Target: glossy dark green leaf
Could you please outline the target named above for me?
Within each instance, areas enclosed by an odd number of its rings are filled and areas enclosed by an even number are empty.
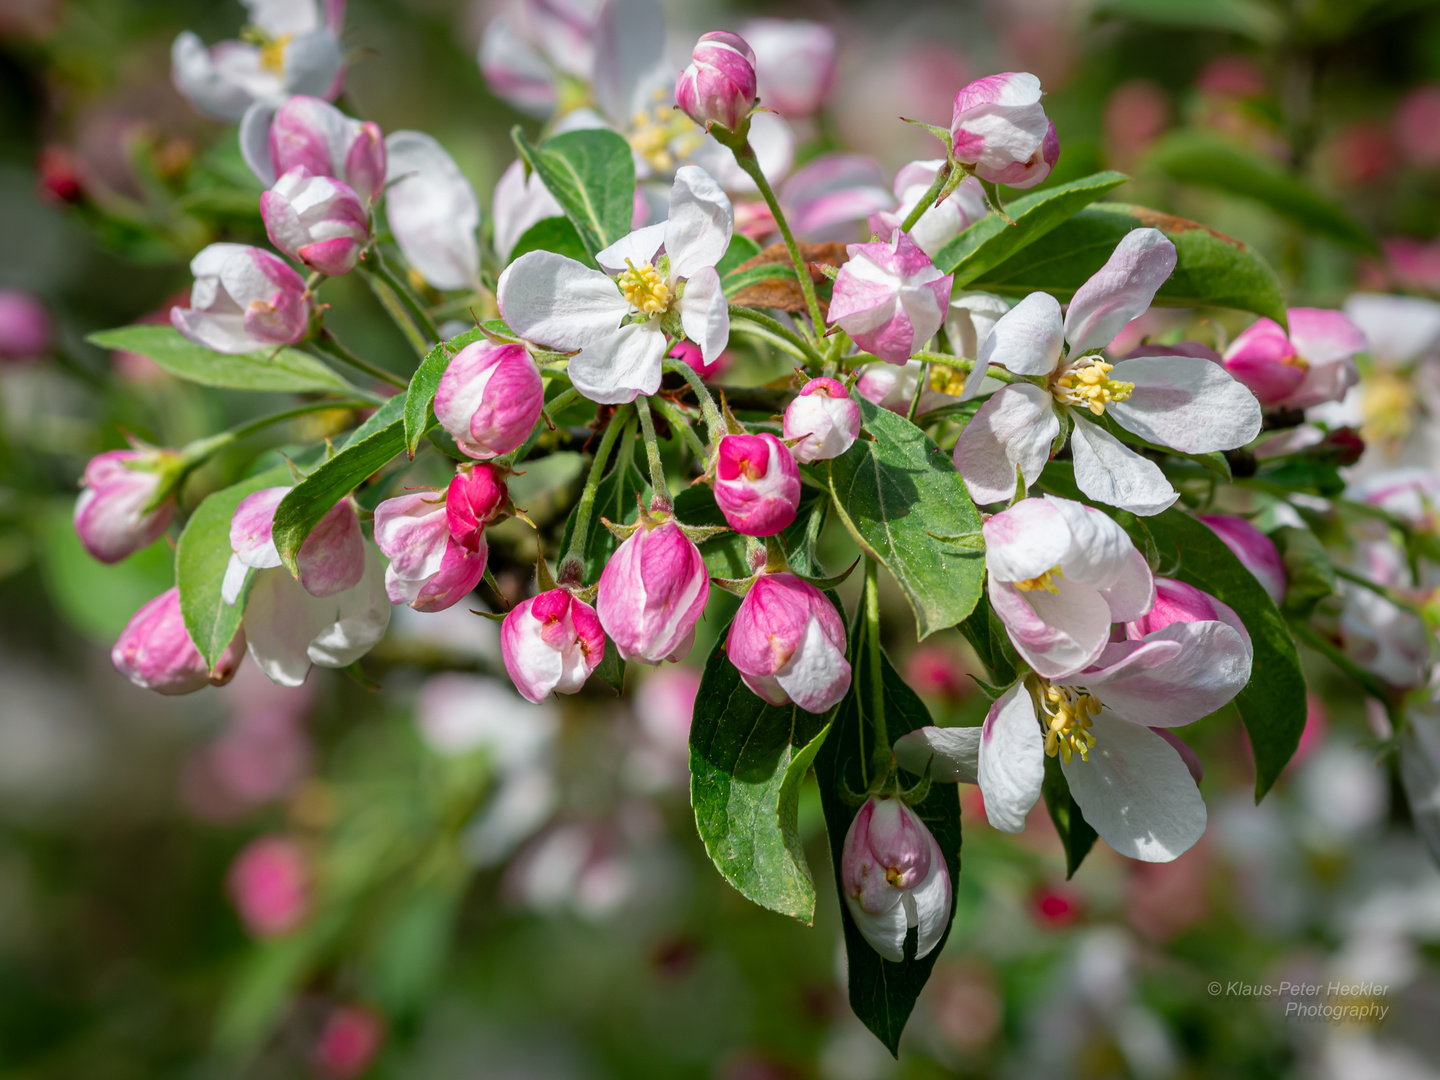
[[[1331,559],[1318,538],[1308,529],[1285,526],[1271,534],[1282,556],[1286,580],[1286,589],[1281,610],[1287,615],[1303,618],[1308,617],[1320,601],[1336,592],[1336,573]]]
[[[294,349],[281,348],[240,355],[221,354],[190,342],[170,326],[137,325],[92,333],[85,340],[103,348],[129,351],[145,356],[174,376],[206,386],[244,391],[294,393],[326,392],[352,395],[357,389],[319,359]]]
[[[631,148],[624,138],[609,129],[586,129],[564,133],[545,140],[537,147],[529,142],[518,125],[511,133],[519,152],[564,210],[586,252],[592,256],[629,233],[634,211],[635,173]]]
[[[454,356],[467,345],[486,338],[484,330],[478,327],[433,347],[419,365],[412,377],[406,393],[403,413],[405,445],[406,452],[413,458],[420,441],[435,423],[433,403],[440,381]]]
[[[550,251],[571,258],[588,266],[595,266],[594,260],[586,249],[573,223],[566,217],[545,218],[532,226],[518,239],[508,258],[512,262],[530,251],[539,250]]]
[[[1085,819],[1081,809],[1071,793],[1058,757],[1046,756],[1042,792],[1047,808],[1059,836],[1066,858],[1067,880],[1072,877],[1099,836]]]

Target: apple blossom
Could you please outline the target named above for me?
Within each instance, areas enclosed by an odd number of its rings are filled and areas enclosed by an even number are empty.
[[[727,350],[723,352],[709,364],[705,362],[701,349],[692,342],[682,340],[675,345],[667,355],[671,358],[680,360],[701,376],[702,380],[708,382],[721,376],[733,361],[733,354]]]
[[[304,850],[296,841],[280,836],[267,836],[254,840],[241,851],[232,864],[228,876],[228,888],[233,902],[247,930],[257,938],[278,937],[298,928],[308,916],[311,903],[309,860]]]
[[[522,601],[506,615],[501,630],[502,657],[507,671],[520,694],[531,702],[539,703],[551,692],[571,694],[579,690],[604,657],[606,640],[594,608],[559,587]]]
[[[693,646],[695,624],[703,613],[708,597],[709,575],[699,550],[674,521],[649,522],[643,514],[637,529],[619,547],[604,568],[599,581],[596,609],[602,627],[616,646],[621,658],[653,664],[684,658]]]
[[[1172,625],[1201,622],[1221,622],[1233,628],[1243,641],[1247,651],[1251,650],[1249,634],[1236,613],[1216,597],[1182,581],[1158,576],[1155,580],[1156,599],[1151,609],[1139,618],[1126,622],[1125,633],[1128,640],[1143,640],[1149,635]]]
[[[100,562],[112,564],[149,545],[165,532],[175,512],[174,477],[178,456],[170,451],[115,450],[99,454],[88,463],[82,478],[83,490],[76,503],[73,516],[76,531],[87,551]]]
[[[597,4],[583,0],[523,0],[511,4],[487,24],[479,49],[478,62],[488,86],[498,96],[525,112],[543,116],[554,110],[559,102],[557,83],[566,78],[589,82],[593,74],[599,23],[609,12],[596,13]]]
[[[851,685],[851,668],[845,656],[846,638],[843,620],[819,588],[790,573],[782,572],[758,576],[746,594],[730,626],[726,641],[726,655],[738,670],[745,685],[771,705],[795,704],[811,713],[825,713],[844,697]]]
[[[367,205],[384,186],[387,170],[387,147],[380,127],[372,122],[359,122],[320,98],[296,94],[274,111],[255,109],[248,114],[240,129],[241,152],[257,177],[268,186],[273,186],[278,177],[301,165],[314,175],[330,177],[348,184]]]
[[[708,132],[714,124],[731,131],[738,131],[754,105],[756,92],[755,54],[743,38],[727,31],[715,31],[702,34],[692,52],[692,62],[680,75],[675,86],[675,103],[687,115]]]
[[[758,94],[763,104],[792,119],[808,118],[819,111],[834,82],[837,49],[834,32],[823,24],[800,20],[758,18],[747,21],[742,28],[742,36],[753,51]]]
[[[798,509],[801,485],[798,467],[789,449],[772,434],[762,433],[755,435],[727,435],[722,438],[717,451],[714,490],[715,499],[730,527],[743,534],[753,536],[770,536],[779,533],[793,522]]]
[[[197,254],[189,266],[195,279],[188,308],[173,307],[169,318],[176,330],[190,341],[221,353],[242,354],[298,343],[308,332],[312,305],[304,281],[286,262],[261,249],[237,244],[222,243],[209,245]]]
[[[377,547],[391,560],[385,575],[386,590],[392,604],[404,603],[420,611],[433,612],[448,609],[471,592],[483,576],[488,555],[482,528],[496,516],[507,495],[505,485],[491,466],[460,467],[445,492],[416,492],[383,501],[375,510],[374,534]]]
[[[1354,322],[1366,339],[1368,351],[1374,360],[1387,367],[1404,366],[1440,351],[1440,302],[1418,297],[1362,293],[1352,293],[1343,304],[1344,313]]]
[[[50,316],[44,305],[33,293],[20,289],[0,289],[0,361],[23,361],[37,359],[45,355],[51,347],[53,332]]]
[[[1032,187],[1046,179],[1059,155],[1055,125],[1047,118],[1040,100],[1042,95],[1039,79],[1030,73],[1003,73],[976,80],[960,90],[955,97],[951,128],[955,160],[971,167],[981,179],[1019,189]]]
[[[386,217],[396,241],[409,264],[434,288],[442,290],[466,289],[478,286],[479,254],[476,232],[480,221],[479,205],[473,189],[448,152],[432,137],[421,132],[399,131],[386,138]]]
[[[172,587],[142,606],[129,621],[112,649],[111,658],[115,668],[137,686],[167,695],[186,694],[210,685],[224,685],[233,677],[244,655],[245,639],[243,632],[238,633],[212,671],[194,645],[186,629],[177,588]]]
[[[815,378],[808,381],[785,409],[782,428],[785,441],[791,442],[793,456],[801,463],[832,459],[846,452],[859,436],[861,421],[860,408],[849,395],[843,383],[831,378]]]
[[[276,247],[312,269],[330,276],[343,275],[353,269],[370,237],[367,211],[359,195],[345,183],[326,176],[315,176],[303,164],[288,171],[260,199],[261,212],[267,234]]]
[[[563,210],[545,186],[539,174],[531,171],[528,176],[524,161],[516,160],[505,171],[496,185],[493,198],[493,246],[500,263],[507,263],[516,244],[531,227],[546,218],[563,216]]]
[[[543,405],[544,390],[539,372],[524,345],[477,341],[466,346],[452,359],[438,385],[433,406],[436,418],[465,454],[478,459],[493,458],[514,450],[526,440],[539,418]]]
[[[904,945],[909,927],[917,928],[916,959],[926,957],[939,943],[948,924],[951,910],[952,888],[944,854],[925,823],[901,799],[871,796],[859,809],[845,837],[841,855],[840,882],[846,906],[865,939],[885,959],[896,962],[904,961]]]
[[[828,316],[866,350],[888,362],[902,366],[916,352],[921,350],[940,328],[949,309],[952,275],[943,275],[908,235],[897,230],[890,241],[847,245],[849,260],[842,266],[835,281]]]
[[[995,325],[1010,310],[1011,304],[1002,297],[979,291],[966,291],[953,294],[945,325],[946,332],[952,351],[959,357],[976,358]]]
[[[1284,601],[1287,580],[1283,561],[1273,540],[1244,518],[1228,515],[1202,515],[1197,518],[1213,531],[1230,549],[1262,586],[1277,606]]]
[[[575,352],[567,371],[575,388],[593,401],[619,404],[659,390],[668,322],[700,346],[705,363],[714,362],[729,340],[729,311],[715,266],[728,247],[733,227],[731,203],[714,179],[701,169],[687,165],[678,170],[671,190],[669,220],[637,230],[596,255],[602,273],[553,252],[533,251],[518,258],[500,275],[497,291],[501,315],[516,334],[546,347]]]
[[[1305,308],[1293,308],[1288,311],[1289,334],[1269,318],[1258,319],[1232,342],[1224,355],[1225,368],[1252,391],[1265,408],[1302,409],[1329,401],[1339,401],[1360,378],[1353,356],[1366,348],[1365,336],[1350,318],[1340,312]]]
[[[974,177],[967,177],[945,200],[929,207],[909,231],[910,238],[933,260],[941,249],[967,227],[985,217],[989,212],[983,188]],[[942,159],[909,162],[896,173],[892,187],[898,203],[893,210],[883,210],[872,214],[868,220],[871,231],[880,236],[889,236],[900,227],[931,186],[940,167],[946,163]]]
[[[1122,428],[1150,442],[1191,455],[1240,447],[1260,433],[1261,409],[1252,393],[1216,363],[1188,356],[1145,357],[1109,363],[1096,354],[1129,322],[1144,313],[1177,262],[1174,245],[1155,228],[1128,232],[1104,266],[1077,291],[1062,321],[1060,303],[1047,293],[1031,293],[995,323],[965,384],[966,397],[976,393],[991,363],[1020,376],[1048,378],[1045,388],[1028,381],[1005,386],[981,406],[955,443],[954,462],[977,504],[1007,500],[1015,493],[1017,469],[1027,486],[1037,480],[1062,432],[1060,413],[1070,420],[1076,484],[1086,496],[1142,516],[1157,514],[1179,498],[1157,465],[1130,448],[1089,418],[1108,414]]]

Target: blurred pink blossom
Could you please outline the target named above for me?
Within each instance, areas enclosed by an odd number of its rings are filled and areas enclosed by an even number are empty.
[[[1410,163],[1430,167],[1440,165],[1440,85],[1430,84],[1411,89],[1399,104],[1393,117],[1393,132],[1401,155]]]
[[[383,1044],[385,1031],[382,1018],[372,1011],[361,1006],[345,1005],[334,1010],[326,1020],[314,1048],[312,1061],[316,1072],[328,1080],[350,1080],[365,1073]]]
[[[277,937],[294,930],[304,922],[310,907],[310,873],[306,852],[296,841],[282,836],[266,836],[253,841],[242,850],[231,865],[227,883],[231,899],[248,931],[257,938]]]

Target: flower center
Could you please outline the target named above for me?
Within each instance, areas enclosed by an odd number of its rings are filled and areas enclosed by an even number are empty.
[[[932,365],[929,378],[929,385],[933,391],[952,396],[960,396],[963,392],[966,376],[963,372],[937,364]]]
[[[1406,378],[1392,372],[1378,372],[1364,384],[1361,406],[1363,421],[1362,435],[1368,441],[1397,441],[1404,438],[1410,431],[1413,423],[1413,392]]]
[[[648,262],[638,267],[627,259],[628,270],[619,275],[617,282],[626,300],[644,315],[662,314],[669,306],[671,299],[671,290],[664,277]]]
[[[1047,755],[1053,757],[1058,754],[1067,765],[1077,752],[1082,760],[1088,761],[1088,750],[1095,745],[1094,736],[1089,732],[1093,717],[1099,714],[1102,706],[1099,698],[1070,686],[1055,686],[1041,679],[1037,703],[1041,714],[1040,721],[1045,734],[1044,746]]]
[[[261,68],[277,75],[284,75],[285,53],[295,35],[289,33],[272,38],[265,30],[249,25],[241,32],[241,39],[257,46],[259,51],[258,61]]]
[[[1088,364],[1076,364],[1055,379],[1052,388],[1054,395],[1067,404],[1086,407],[1096,416],[1102,415],[1107,405],[1128,400],[1135,384],[1112,379],[1107,376],[1114,366],[1094,356]]]
[[[654,95],[655,103],[648,109],[638,109],[632,116],[627,137],[631,147],[657,171],[668,173],[703,144],[701,131],[685,114],[674,107],[670,97],[663,88],[657,88]]]
[[[1027,580],[1014,582],[1014,587],[1023,592],[1042,590],[1058,595],[1059,589],[1053,578],[1064,577],[1060,566],[1056,566],[1036,577]]]

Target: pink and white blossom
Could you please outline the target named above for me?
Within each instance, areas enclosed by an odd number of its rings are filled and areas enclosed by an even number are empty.
[[[621,658],[653,664],[685,658],[693,644],[695,624],[703,614],[709,591],[709,574],[699,550],[672,520],[653,525],[642,520],[638,529],[621,544],[602,571],[595,607],[602,626],[616,646]]]
[[[904,946],[909,928],[917,928],[916,959],[929,955],[939,943],[951,918],[952,887],[943,851],[926,825],[901,799],[871,796],[859,809],[847,833],[841,852],[840,885],[846,906],[866,941],[885,959],[896,962],[904,961]]]
[[[842,267],[834,283],[828,318],[852,337],[861,348],[892,364],[903,365],[939,331],[949,307],[952,275],[943,275],[907,234],[897,231],[889,242],[847,245],[849,259]]]
[[[798,509],[801,485],[798,467],[789,449],[772,434],[762,433],[755,435],[727,435],[722,438],[717,451],[714,490],[715,499],[730,527],[743,534],[753,536],[770,536],[779,533],[793,522]]]
[[[283,260],[261,249],[237,244],[221,243],[208,246],[197,254],[189,266],[194,277],[189,308],[172,307],[169,321],[188,340],[221,353],[244,354],[297,343],[307,335],[312,307],[303,278]]]
[[[692,52],[692,63],[680,74],[675,87],[675,104],[688,116],[707,131],[714,125],[733,131],[739,130],[755,103],[756,87],[755,54],[743,38],[736,34],[724,31],[703,33]]]
[[[311,1055],[313,1067],[322,1080],[356,1080],[368,1070],[385,1041],[385,1027],[382,1018],[372,1010],[358,1005],[347,1005],[335,1009],[325,1020]]]
[[[829,153],[817,156],[783,180],[776,189],[778,201],[795,236],[812,241],[850,240],[856,238],[856,225],[867,221],[867,217],[891,208],[894,203],[883,166],[873,158],[864,155],[845,153]],[[763,201],[740,202],[735,207],[736,230],[763,244],[767,239],[780,237],[773,214]],[[887,236],[893,232],[893,228],[881,232]]]
[[[843,620],[819,588],[790,573],[762,574],[748,590],[731,624],[726,641],[726,655],[739,672],[746,686],[771,705],[795,704],[812,713],[825,713],[843,698],[851,685],[851,668],[845,656],[846,638]]]
[[[368,204],[384,186],[387,170],[387,151],[383,134],[377,123],[357,121],[318,96],[295,95],[275,110],[253,109],[246,117],[239,132],[242,155],[261,182],[272,187],[278,178],[296,167],[305,167],[312,175],[329,177],[346,183]]]
[[[466,488],[480,484],[488,496],[496,487],[486,466],[483,471],[459,471],[446,492],[419,491],[383,501],[375,510],[374,533],[376,545],[390,561],[385,577],[386,592],[392,604],[406,604],[419,611],[434,612],[449,608],[469,594],[477,586],[484,573],[488,552],[482,531],[483,527],[466,498]],[[496,506],[503,500],[504,488],[500,487]],[[452,497],[456,504],[454,514],[449,504]],[[452,522],[459,521],[461,527],[458,531]]]
[[[563,216],[563,210],[545,186],[539,174],[532,171],[527,177],[524,161],[516,160],[505,171],[496,185],[493,200],[493,246],[500,263],[507,263],[516,244],[532,226],[547,218]]]
[[[524,345],[478,341],[465,346],[451,361],[438,385],[433,406],[437,419],[465,454],[478,459],[491,459],[516,449],[529,436],[543,409],[544,390],[539,372]]]
[[[1366,349],[1365,335],[1343,312],[1294,307],[1287,312],[1289,333],[1267,317],[1257,320],[1232,342],[1223,357],[1226,370],[1251,390],[1264,407],[1280,409],[1303,409],[1329,401],[1339,401],[1360,379],[1354,356]]]
[[[749,20],[742,26],[742,36],[754,53],[758,95],[764,106],[792,119],[806,119],[819,111],[834,82],[837,45],[834,32],[824,24],[800,20],[759,18]]]
[[[597,45],[601,36],[599,4],[593,0],[521,0],[511,4],[487,24],[478,54],[479,67],[491,91],[521,110],[540,116],[548,115],[558,105],[558,83],[566,78],[590,82],[594,73]]]
[[[172,587],[141,607],[126,625],[111,652],[112,665],[135,685],[166,695],[187,694],[209,685],[224,685],[233,677],[245,653],[244,631],[238,632],[212,671],[194,645],[185,626],[177,588]]]
[[[529,701],[539,704],[550,692],[570,694],[579,691],[604,656],[606,641],[596,610],[564,589],[556,588],[523,601],[507,614],[501,627],[501,647],[504,664],[518,691]]]
[[[944,246],[972,224],[984,218],[989,212],[983,189],[975,177],[967,177],[945,200],[929,207],[909,231],[910,238],[931,258],[935,258]],[[909,162],[896,173],[892,187],[898,204],[891,210],[883,210],[871,215],[868,221],[871,231],[880,236],[889,236],[900,227],[928,190],[944,160],[936,159]]]
[[[1347,298],[1343,306],[1344,312],[1360,330],[1366,340],[1369,354],[1381,366],[1389,368],[1405,366],[1440,351],[1440,303],[1420,297],[1367,293],[1353,293]]]
[[[479,250],[476,235],[480,220],[479,204],[472,186],[448,152],[431,135],[413,131],[398,131],[386,138],[386,220],[407,262],[436,290],[474,289],[479,283]]]
[[[791,451],[796,460],[803,463],[832,459],[846,452],[859,436],[861,421],[860,408],[847,392],[844,384],[835,379],[826,377],[810,379],[787,406],[783,416],[783,437],[791,446]]]
[[[951,126],[955,160],[970,166],[981,179],[1019,189],[1034,187],[1048,176],[1060,152],[1054,124],[1048,119],[1041,104],[1042,91],[1039,79],[1030,73],[1004,73],[981,78],[961,89],[956,95]]]
[[[176,507],[173,492],[160,497],[163,487],[173,484],[173,465],[177,456],[168,451],[115,450],[99,454],[88,463],[82,478],[83,489],[74,509],[74,525],[81,542],[92,556],[103,563],[112,564],[149,545],[163,534],[173,517]]]
[[[261,196],[260,207],[267,234],[277,248],[314,270],[330,276],[341,276],[354,268],[370,237],[367,210],[359,195],[347,185],[330,177],[313,175],[305,166],[297,166],[281,176],[274,186]]]
[[[1287,579],[1282,558],[1273,540],[1246,519],[1230,515],[1202,515],[1197,518],[1217,535],[1261,585],[1277,606],[1284,601]]]

